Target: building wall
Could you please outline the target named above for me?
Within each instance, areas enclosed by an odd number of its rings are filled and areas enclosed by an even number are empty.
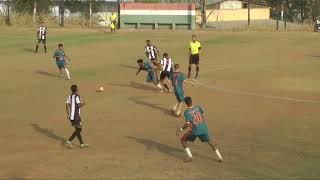
[[[230,9],[216,10],[212,10],[208,9],[206,10],[207,16],[207,22],[218,21],[230,21],[247,20],[248,18],[248,10],[246,9]],[[270,19],[270,8],[260,8],[256,9],[251,9],[250,12],[250,19],[253,20],[261,20]],[[197,11],[196,14],[196,22],[201,22],[201,11]]]
[[[192,3],[120,3],[120,27],[127,29],[187,29],[195,29],[195,5]]]
[[[242,1],[225,1],[221,3],[220,4],[220,9],[241,9],[242,7]]]

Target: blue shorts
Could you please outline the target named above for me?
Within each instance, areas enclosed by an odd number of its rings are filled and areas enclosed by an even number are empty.
[[[193,142],[195,141],[197,137],[202,141],[200,142],[208,142],[210,141],[210,137],[209,137],[208,133],[204,133],[199,135],[195,135],[191,133],[193,132],[189,131],[180,139],[183,141],[189,141]]]
[[[146,80],[146,82],[154,82],[152,83],[156,82],[156,84],[157,84],[159,80],[158,81],[158,77],[157,72],[153,71],[149,71],[151,72],[148,72]]]
[[[174,93],[178,102],[184,102],[184,93],[181,91],[176,91],[175,89]]]
[[[66,64],[65,61],[66,60],[60,60],[56,62],[57,65],[59,69],[60,69],[64,68]]]

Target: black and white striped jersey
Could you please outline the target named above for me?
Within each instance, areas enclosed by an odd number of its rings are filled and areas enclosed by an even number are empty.
[[[79,106],[81,103],[80,96],[74,93],[72,93],[72,94],[68,96],[66,103],[67,104],[69,105],[70,110],[69,119],[72,120],[78,120],[76,119],[80,117],[80,106]]]
[[[172,69],[173,61],[169,58],[163,58],[162,60],[161,58],[162,71],[172,72],[174,70]]]
[[[46,39],[47,29],[47,28],[43,26],[39,26],[37,30],[37,33],[38,39],[45,40]]]
[[[157,47],[156,47],[153,45],[147,46],[149,45],[145,46],[145,51],[148,57],[148,59],[153,60],[155,60],[157,57]]]

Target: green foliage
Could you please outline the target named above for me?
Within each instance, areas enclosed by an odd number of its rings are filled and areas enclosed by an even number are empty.
[[[34,6],[34,2],[38,3],[37,4],[37,12],[41,13],[48,12],[50,8],[51,2],[50,0],[13,0],[12,3],[11,8],[12,6],[13,11],[17,12],[26,13],[33,13]]]

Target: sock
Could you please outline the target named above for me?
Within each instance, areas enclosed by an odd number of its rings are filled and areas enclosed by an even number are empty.
[[[83,142],[81,134],[82,128],[76,128],[77,130],[76,129],[77,134],[76,135],[81,145],[82,143],[83,145]]]
[[[45,44],[44,47],[45,52],[47,52],[47,49]]]
[[[67,75],[68,79],[70,79],[70,74],[68,69],[66,68],[65,67],[65,71]]]
[[[180,116],[181,112],[182,111],[177,111],[176,114],[178,116]]]
[[[222,160],[222,157],[218,149],[216,149],[215,152],[220,160],[221,158]]]
[[[196,67],[196,78],[198,75],[199,71],[199,67]]]
[[[76,136],[76,131],[74,131],[74,132],[68,140],[70,143]]]
[[[171,109],[174,111],[176,111],[178,106],[178,104],[177,104]]]
[[[168,86],[166,85],[168,84],[163,84],[164,87],[169,91],[170,90]]]
[[[38,52],[38,45],[36,45],[36,52]]]
[[[157,87],[162,90],[164,88],[159,84],[157,84]]]
[[[192,158],[192,154],[189,147],[188,147],[186,148],[185,149],[185,150],[189,158]]]

